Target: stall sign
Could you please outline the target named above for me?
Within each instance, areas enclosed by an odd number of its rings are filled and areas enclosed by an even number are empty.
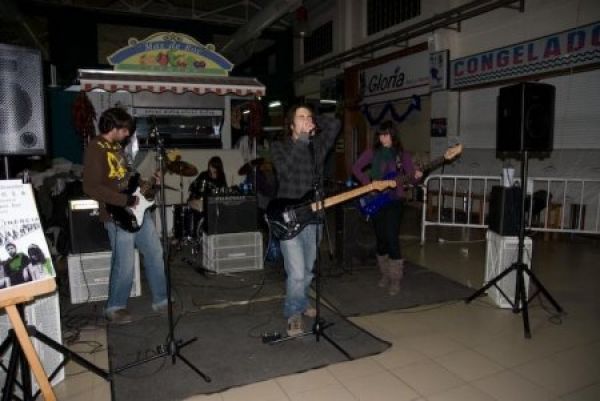
[[[451,83],[450,88],[456,89],[499,81],[503,81],[581,66],[600,63],[600,22],[595,23],[528,41],[489,51],[476,54],[451,61],[450,72]]]
[[[427,94],[430,90],[430,81],[429,68],[430,58],[428,52],[420,52],[397,59],[362,70],[359,74],[359,88],[363,103],[374,103],[386,101],[418,95]]]
[[[107,58],[108,62],[113,65],[115,70],[123,71],[161,73],[227,76],[233,67],[232,63],[216,51],[214,45],[210,44],[204,45],[187,35],[179,33],[168,33],[162,32],[151,35],[142,41],[135,38],[130,38],[127,46],[116,51]]]

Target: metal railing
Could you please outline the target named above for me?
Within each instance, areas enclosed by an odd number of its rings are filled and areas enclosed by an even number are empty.
[[[529,177],[527,181],[526,218],[526,228],[532,231],[563,233],[600,234],[600,180],[594,179],[548,177]],[[484,228],[488,228],[489,199],[492,186],[501,185],[501,176],[441,175],[431,175],[423,182],[424,194],[422,210],[421,243],[425,243],[425,234],[428,226],[438,226]]]

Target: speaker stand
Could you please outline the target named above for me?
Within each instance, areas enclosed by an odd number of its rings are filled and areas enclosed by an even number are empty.
[[[523,261],[524,252],[525,226],[525,204],[527,185],[528,155],[528,151],[521,151],[521,196],[520,201],[521,212],[519,218],[518,252],[517,261],[465,300],[467,304],[485,293],[490,287],[495,286],[512,307],[513,313],[522,313],[525,338],[531,338],[528,304],[541,292],[551,303],[558,313],[562,313],[563,309],[551,295],[536,276]],[[498,282],[513,271],[516,273],[515,294],[514,302],[497,286]],[[536,291],[528,298],[524,277],[526,273],[535,287]]]

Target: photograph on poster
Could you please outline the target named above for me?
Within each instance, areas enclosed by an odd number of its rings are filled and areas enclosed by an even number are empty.
[[[18,180],[0,181],[0,293],[5,289],[17,286],[25,286],[30,283],[54,278],[56,274],[52,262],[44,233],[40,221],[31,185],[25,184]]]

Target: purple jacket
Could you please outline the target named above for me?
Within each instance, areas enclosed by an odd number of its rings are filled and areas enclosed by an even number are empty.
[[[391,161],[385,164],[380,174],[382,176],[392,172],[396,172],[399,178],[407,175],[411,177],[410,182],[415,183],[418,181],[414,179],[415,170],[416,171],[411,154],[405,151],[403,151],[401,155],[401,167],[399,172],[395,161]],[[374,154],[374,149],[368,149],[363,151],[352,167],[352,172],[362,185],[365,185],[371,182],[371,178],[368,169],[365,171],[366,167],[371,164]],[[395,190],[395,198],[399,199],[404,197],[405,192],[403,186],[397,186]]]

